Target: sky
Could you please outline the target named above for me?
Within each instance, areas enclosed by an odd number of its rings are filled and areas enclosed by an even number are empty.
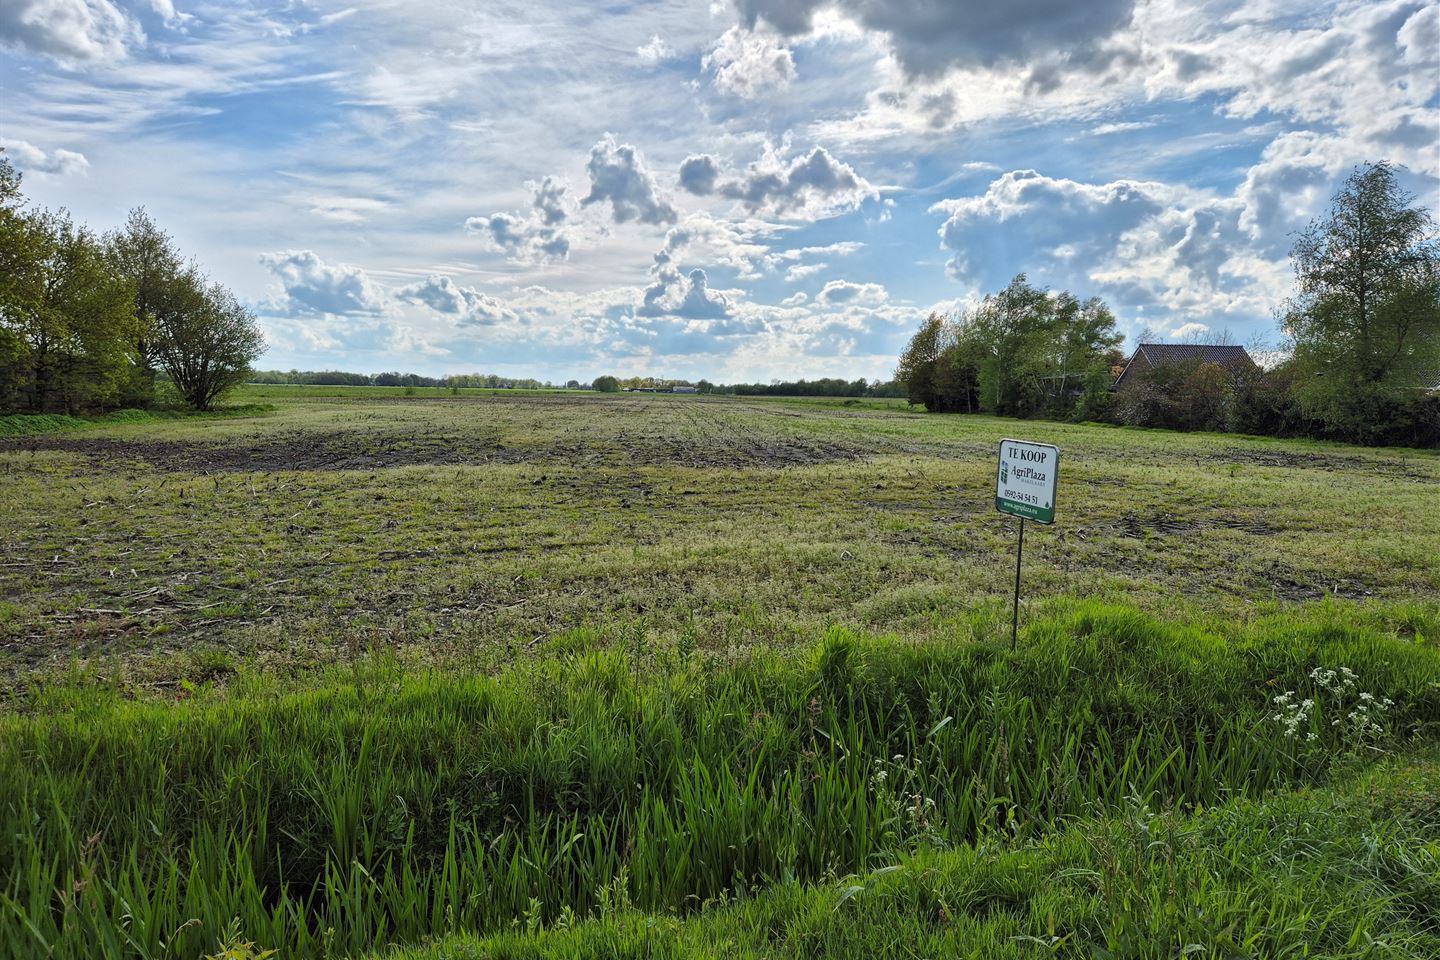
[[[487,372],[562,381],[616,373],[736,382],[825,376],[889,378],[900,350],[929,311],[959,312],[1023,271],[1034,284],[1107,301],[1128,339],[1220,336],[1277,345],[1274,310],[1294,287],[1289,247],[1357,163],[1389,160],[1422,205],[1440,211],[1440,0],[1185,2],[1174,0],[745,0],[577,3],[573,0],[194,2],[187,0],[0,0],[0,147],[23,175],[26,196],[108,230],[141,205],[210,273],[255,310],[270,347],[259,368]]]

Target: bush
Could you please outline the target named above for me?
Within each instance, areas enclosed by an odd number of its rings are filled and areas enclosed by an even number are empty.
[[[1186,431],[1220,431],[1232,428],[1237,395],[1241,392],[1242,377],[1222,365],[1205,362],[1163,364],[1148,371],[1115,396],[1111,413],[1116,422],[1134,426],[1157,427]]]

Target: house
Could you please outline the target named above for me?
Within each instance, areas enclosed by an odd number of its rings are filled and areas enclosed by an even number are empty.
[[[696,394],[699,392],[697,387],[686,385],[677,385],[671,388],[671,392],[678,394]]]
[[[1235,376],[1259,369],[1244,347],[1228,345],[1140,343],[1111,387],[1113,391],[1124,391],[1144,379],[1146,374],[1160,367],[1178,364],[1214,364],[1227,369]]]

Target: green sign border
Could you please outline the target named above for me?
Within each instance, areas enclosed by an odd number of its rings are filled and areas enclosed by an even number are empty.
[[[1061,454],[1058,446],[1013,438],[1005,438],[1000,441],[997,450],[995,484],[998,492],[1000,481],[1000,466],[1004,443],[1014,443],[1047,448],[1055,452],[1054,484],[1054,495],[1049,509],[1004,499],[997,494],[994,499],[997,511],[1035,521],[1044,524],[1053,524],[1057,505]]]

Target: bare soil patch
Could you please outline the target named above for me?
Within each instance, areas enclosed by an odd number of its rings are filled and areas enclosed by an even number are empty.
[[[863,459],[869,451],[832,441],[768,437],[752,432],[740,436],[685,438],[662,434],[605,436],[530,445],[509,445],[497,437],[466,435],[295,432],[221,444],[176,441],[46,436],[0,441],[0,452],[57,451],[81,455],[99,464],[137,463],[168,472],[196,473],[365,470],[414,465],[475,465],[491,463],[550,463],[574,466],[684,466],[706,468],[782,468]]]
[[[1219,529],[1235,530],[1253,535],[1268,536],[1280,533],[1282,529],[1267,522],[1226,516],[1195,518],[1180,518],[1171,513],[1162,512],[1146,517],[1128,513],[1107,525],[1109,532],[1124,537],[1140,539],[1149,534],[1164,535],[1184,535]]]
[[[1426,461],[1417,459],[1366,457],[1274,450],[1250,450],[1239,448],[1231,448],[1223,452],[1203,455],[1197,458],[1199,462],[1292,469],[1309,469],[1330,472],[1365,473],[1396,477],[1432,483],[1440,482],[1440,478],[1424,468]]]

